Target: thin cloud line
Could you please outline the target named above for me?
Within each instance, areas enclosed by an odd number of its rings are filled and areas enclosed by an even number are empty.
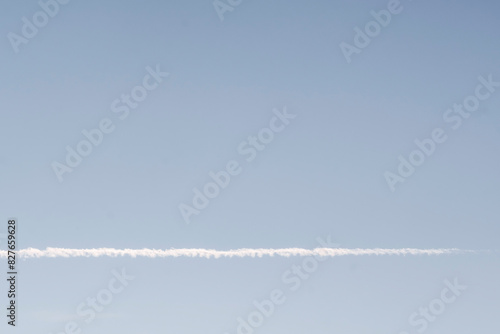
[[[246,248],[222,251],[224,250],[186,248],[180,249],[125,249],[103,248],[81,249],[55,248],[49,247],[44,250],[33,248],[21,249],[15,253],[22,258],[62,258],[85,257],[130,257],[134,258],[138,257],[155,258],[180,257],[203,258],[241,258],[248,257],[255,258],[268,257],[315,256],[324,257],[349,256],[378,255],[394,255],[398,256],[413,255],[448,255],[475,254],[489,251],[477,250],[464,250],[455,248],[435,249],[422,249],[410,248],[388,249],[379,248],[369,249],[356,248],[352,249],[344,248],[317,248],[313,249],[295,248],[270,249],[260,248],[254,249]],[[0,251],[0,258],[7,258],[7,251]]]

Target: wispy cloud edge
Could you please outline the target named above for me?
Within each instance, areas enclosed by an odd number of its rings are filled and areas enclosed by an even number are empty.
[[[390,255],[403,256],[408,255],[412,256],[421,255],[457,255],[471,253],[481,253],[488,251],[472,250],[464,250],[455,248],[427,249],[406,248],[392,249],[376,248],[370,249],[356,248],[352,249],[344,248],[317,248],[313,249],[293,248],[272,249],[260,248],[255,249],[245,248],[230,250],[198,249],[191,248],[177,249],[124,249],[104,248],[82,249],[54,248],[49,247],[43,250],[32,248],[23,249],[16,251],[17,255],[22,258],[62,258],[85,257],[122,257],[126,256],[134,258],[138,257],[155,258],[180,257],[203,258],[222,258],[267,257],[316,256],[325,257],[375,255]],[[0,258],[7,258],[7,251],[0,251]]]

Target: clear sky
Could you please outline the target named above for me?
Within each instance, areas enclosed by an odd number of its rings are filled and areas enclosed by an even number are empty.
[[[0,198],[3,221],[0,232],[5,232],[9,216],[19,220],[19,248],[210,248],[220,250],[240,248],[316,248],[320,237],[346,248],[425,248],[499,249],[500,85],[499,3],[495,1],[348,1],[219,1],[217,8],[209,1],[72,1],[45,6],[49,14],[35,14],[43,9],[37,1],[2,1],[0,13],[0,106]],[[9,332],[59,334],[73,321],[82,333],[133,334],[178,333],[237,334],[240,317],[246,321],[256,309],[254,302],[270,298],[272,290],[282,290],[284,300],[258,328],[238,329],[240,333],[416,334],[499,332],[500,278],[499,255],[494,253],[444,256],[393,256],[339,257],[320,262],[295,291],[288,270],[307,258],[178,259],[110,258],[27,259],[19,263],[19,315],[17,329],[2,323]],[[76,308],[105,289],[122,268],[133,278],[88,324]],[[214,196],[193,206],[194,187],[202,192],[214,172],[231,169],[230,182]],[[80,151],[93,150],[69,167],[66,155],[87,138],[81,131],[90,131],[97,145],[80,145]],[[449,303],[452,293],[441,295],[449,281],[466,287]],[[412,154],[420,165],[407,167],[411,154],[417,149],[417,139],[430,153]],[[446,305],[426,320],[418,309]],[[7,305],[5,281],[1,286],[2,305]],[[452,108],[467,102],[472,112]]]

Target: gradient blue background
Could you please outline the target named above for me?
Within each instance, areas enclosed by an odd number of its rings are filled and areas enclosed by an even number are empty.
[[[496,1],[402,1],[403,11],[348,65],[339,48],[341,41],[352,43],[355,28],[371,20],[370,11],[385,9],[388,1],[353,2],[349,1],[245,1],[220,21],[210,1],[71,1],[16,55],[6,37],[9,32],[20,33],[23,16],[31,17],[41,7],[33,0],[20,2],[2,1],[0,13],[0,104],[2,108],[0,123],[0,198],[4,223],[12,215],[20,220],[20,247],[112,248],[248,248],[317,247],[316,238],[330,236],[342,247],[499,249],[500,90],[455,132],[441,119],[445,110],[474,92],[479,74],[500,80],[499,5]],[[237,316],[245,317],[253,310],[252,301],[267,298],[274,287],[287,291],[287,300],[255,333],[398,333],[402,330],[413,332],[407,321],[410,314],[439,296],[444,280],[456,277],[469,287],[429,328],[426,333],[474,333],[499,331],[500,270],[498,254],[482,255],[427,257],[350,257],[327,260],[294,294],[281,281],[281,274],[301,258],[203,260],[199,259],[33,259],[20,262],[19,333],[58,333],[70,319],[83,323],[74,313],[78,304],[107,286],[112,270],[124,267],[137,278],[82,333],[134,334],[165,333],[236,333]],[[190,225],[184,224],[177,205],[191,201],[193,188],[209,182],[208,172],[222,170],[229,160],[242,161],[243,171]],[[407,156],[415,147],[413,139],[428,137],[435,127],[447,128],[448,140],[403,184],[391,193],[382,173],[397,168],[399,154]],[[117,128],[60,184],[50,163],[64,160],[66,145],[77,146],[83,129],[95,128],[103,117],[112,119]],[[298,117],[250,164],[236,150],[241,141],[268,125],[273,109],[285,107]],[[142,82],[146,67],[158,65],[171,75],[122,122],[110,110],[111,102]]]

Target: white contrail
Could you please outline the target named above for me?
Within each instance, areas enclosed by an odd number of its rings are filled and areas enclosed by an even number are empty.
[[[463,250],[455,248],[447,249],[419,249],[411,248],[389,249],[376,248],[372,249],[365,249],[357,248],[353,249],[341,248],[318,248],[312,249],[295,248],[267,249],[261,248],[253,249],[245,248],[225,251],[210,249],[124,249],[104,248],[82,249],[52,248],[50,247],[43,250],[33,248],[21,249],[15,253],[22,258],[40,258],[45,257],[49,258],[90,257],[111,257],[128,256],[133,258],[137,257],[158,258],[174,257],[213,258],[254,257],[275,256],[283,257],[298,256],[312,256],[331,257],[353,255],[353,256],[368,255],[454,255],[484,252],[475,250]],[[7,258],[7,251],[0,251],[0,258]]]

